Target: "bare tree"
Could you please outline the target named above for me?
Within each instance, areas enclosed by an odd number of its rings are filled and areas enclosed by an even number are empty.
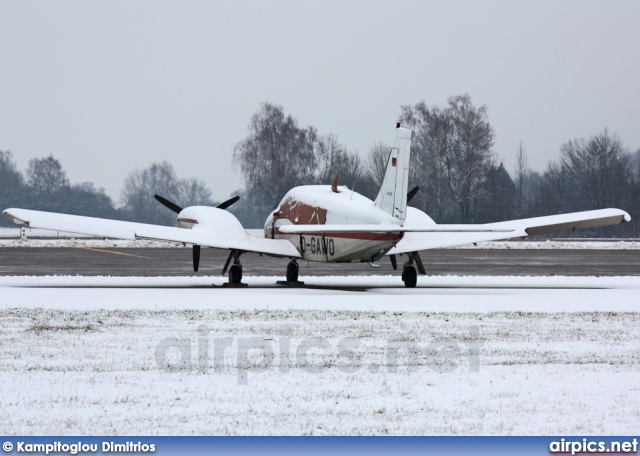
[[[455,206],[457,213],[454,220],[468,222],[474,220],[475,202],[483,194],[488,173],[495,165],[495,155],[492,149],[495,134],[488,121],[486,105],[476,108],[468,95],[450,97],[446,108],[428,107],[423,101],[413,106],[403,106],[400,121],[415,132],[412,148],[412,159],[414,166],[410,179],[413,185],[420,185],[427,188],[418,194],[426,213],[435,208],[436,219],[452,221],[451,214],[447,212],[450,206]]]
[[[159,163],[154,163],[146,169],[132,171],[125,180],[121,198],[125,211],[129,219],[140,222],[167,225],[175,225],[175,214],[154,200],[154,195],[158,194],[174,202],[178,197],[177,177],[172,165],[166,161]]]
[[[446,172],[444,164],[444,158],[451,144],[451,124],[447,115],[441,108],[427,106],[423,100],[413,106],[401,106],[400,123],[414,131],[411,148],[412,164],[410,171],[410,186],[420,186],[421,190],[413,200],[412,204],[430,214],[440,221],[452,220],[451,208],[453,204],[446,180]]]
[[[621,141],[616,135],[611,135],[606,128],[602,133],[591,137],[587,140],[577,139],[567,142],[561,147],[560,156],[561,167],[569,183],[578,197],[576,202],[584,209],[593,209],[611,207],[626,204],[625,198],[631,179],[630,155],[625,149]]]
[[[449,98],[446,113],[450,118],[453,126],[453,145],[445,156],[445,165],[447,172],[447,181],[454,199],[458,206],[461,221],[473,221],[475,199],[483,194],[487,174],[494,165],[496,160],[492,148],[495,134],[488,121],[486,105],[475,109],[468,94]]]
[[[22,175],[18,170],[12,155],[10,151],[0,151],[0,195],[13,195],[21,190],[21,188],[24,183]]]
[[[353,190],[358,186],[363,184],[364,175],[361,157],[355,153],[345,151],[345,152],[337,157],[335,168],[336,174],[340,176],[338,181],[342,184]]]
[[[0,151],[0,210],[11,207],[20,206],[25,199],[24,190],[24,181],[22,175],[18,170],[12,155],[10,151]],[[7,224],[10,223],[2,217],[0,223]]]
[[[517,193],[517,210],[519,214],[522,213],[523,207],[524,190],[525,188],[527,176],[529,172],[526,151],[521,141],[516,155],[515,172],[515,185]]]
[[[316,144],[316,156],[318,172],[316,181],[320,184],[326,184],[331,183],[335,175],[339,175],[339,180],[340,184],[353,188],[357,183],[362,184],[364,176],[361,158],[355,153],[347,151],[345,145],[340,143],[336,135],[330,134],[320,138]]]
[[[62,197],[63,204],[59,205],[57,210],[60,210],[66,213],[87,216],[115,219],[121,218],[119,212],[115,208],[112,200],[106,193],[104,188],[96,188],[92,182],[85,182],[73,185],[65,188],[62,192]],[[51,210],[54,208],[46,208]]]
[[[639,183],[640,181],[640,149],[637,150],[631,154],[631,173],[634,180],[634,182]]]
[[[537,215],[548,215],[556,213],[564,212],[572,209],[568,208],[568,203],[571,201],[568,196],[570,194],[566,175],[561,166],[557,161],[553,160],[548,163],[545,171],[542,176],[542,181],[537,199],[537,205],[534,212]]]
[[[244,178],[247,195],[256,211],[256,220],[264,218],[268,212],[275,207],[290,188],[315,181],[317,162],[316,150],[317,132],[313,127],[300,128],[296,119],[284,113],[282,106],[264,102],[253,116],[249,125],[249,135],[234,147],[234,165],[239,168]]]
[[[31,159],[28,164],[27,175],[27,184],[38,197],[47,199],[53,197],[57,192],[66,187],[69,187],[69,181],[59,161],[51,155],[47,157],[39,159]]]
[[[175,202],[182,207],[195,206],[213,206],[212,193],[203,180],[196,178],[185,178],[178,180],[176,188],[177,190],[177,197]]]
[[[516,189],[511,177],[501,162],[500,165],[492,167],[487,176],[486,192],[479,198],[477,212],[477,222],[482,223],[488,223],[511,219],[513,216],[513,211],[516,204],[513,197],[514,192]]]
[[[12,154],[10,151],[0,151],[0,189],[4,189],[9,186],[23,183],[22,175],[18,170]]]
[[[367,172],[372,179],[374,184],[379,188],[382,184],[388,163],[390,150],[389,147],[381,142],[376,142],[370,149],[366,165]]]
[[[339,142],[337,135],[330,134],[319,138],[316,144],[316,151],[315,151],[317,163],[317,182],[320,184],[329,184],[337,172],[338,164],[342,156],[346,154],[344,145]]]

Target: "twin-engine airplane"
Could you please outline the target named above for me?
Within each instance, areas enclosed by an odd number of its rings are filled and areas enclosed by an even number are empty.
[[[2,213],[11,221],[31,227],[131,240],[142,239],[180,242],[193,245],[194,270],[198,271],[201,246],[229,250],[229,255],[221,275],[228,273],[231,285],[242,281],[241,254],[251,252],[290,259],[286,273],[287,282],[298,282],[298,259],[322,262],[374,262],[389,255],[393,268],[397,269],[396,254],[406,255],[402,275],[405,287],[415,287],[418,273],[427,274],[417,251],[523,237],[530,235],[611,225],[630,221],[630,216],[620,209],[605,209],[478,225],[437,225],[426,213],[406,205],[418,189],[407,192],[412,131],[398,126],[394,147],[390,148],[386,172],[377,199],[373,201],[345,187],[338,187],[337,176],[332,185],[315,185],[295,187],[287,193],[280,204],[266,219],[263,238],[250,236],[235,216],[224,209],[237,201],[237,196],[216,207],[192,206],[184,209],[157,195],[156,199],[177,213],[177,228],[21,209],[7,209]]]

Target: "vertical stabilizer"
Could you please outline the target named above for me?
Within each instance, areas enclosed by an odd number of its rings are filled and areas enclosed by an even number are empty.
[[[412,130],[398,127],[394,147],[391,148],[386,170],[381,188],[375,201],[375,205],[391,215],[396,219],[403,223],[406,217],[407,195],[409,172],[410,150]]]

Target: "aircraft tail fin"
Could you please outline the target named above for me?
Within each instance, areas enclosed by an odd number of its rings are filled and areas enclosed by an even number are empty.
[[[407,194],[409,174],[410,150],[412,131],[408,129],[398,127],[394,146],[390,151],[387,167],[379,193],[375,201],[375,205],[403,223],[406,217],[407,199]]]

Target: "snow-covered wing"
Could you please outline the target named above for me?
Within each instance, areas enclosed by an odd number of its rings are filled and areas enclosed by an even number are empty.
[[[494,228],[481,225],[431,225],[427,226],[409,225],[402,226],[387,224],[357,224],[351,225],[347,224],[321,225],[284,225],[279,227],[280,232],[286,234],[329,233],[361,232],[370,233],[392,233],[415,232],[444,233],[509,233],[515,230],[512,228]]]
[[[396,254],[434,248],[445,248],[481,242],[511,239],[531,235],[619,224],[630,220],[630,215],[620,209],[604,209],[598,210],[556,215],[478,225],[474,225],[476,228],[494,230],[494,232],[407,232],[402,239],[388,254]],[[470,227],[473,225],[457,225]],[[439,227],[444,225],[434,225]]]
[[[619,209],[603,209],[596,210],[524,219],[486,224],[481,226],[499,229],[524,229],[528,235],[542,234],[554,232],[589,228],[620,224],[631,220],[629,214]]]
[[[235,216],[227,211],[209,207],[190,207],[181,212],[179,217],[187,218],[194,223],[191,229],[137,223],[21,209],[6,209],[3,213],[7,218],[18,224],[28,223],[29,227],[131,240],[144,239],[179,242],[223,249],[232,249],[292,257],[300,257],[299,253],[290,241],[252,237],[246,232]]]
[[[479,242],[502,240],[528,236],[523,230],[512,231],[505,232],[503,231],[497,232],[410,232],[406,233],[396,246],[389,251],[387,255],[437,248],[445,248],[471,244]]]

